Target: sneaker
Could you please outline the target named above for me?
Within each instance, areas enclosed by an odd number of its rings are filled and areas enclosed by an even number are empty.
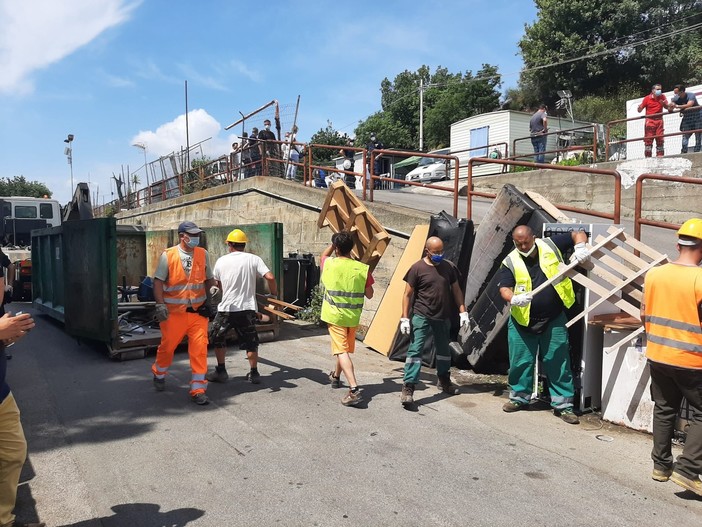
[[[207,405],[209,402],[209,400],[205,393],[201,392],[191,395],[191,399],[195,404],[202,405]]]
[[[443,392],[450,395],[455,395],[459,394],[459,389],[457,385],[453,384],[451,380],[449,375],[445,375],[447,376],[442,376],[438,378],[437,383],[437,387]]]
[[[341,400],[342,405],[347,406],[354,406],[363,400],[360,388],[355,393],[350,390],[348,392]]]
[[[153,379],[153,385],[156,391],[164,391],[165,389],[165,379],[160,379],[154,376]]]
[[[226,370],[214,370],[207,373],[205,379],[210,382],[223,383],[227,381],[229,376]]]
[[[246,376],[247,381],[248,381],[252,384],[260,384],[260,374],[259,372],[255,370],[251,370]]]
[[[571,408],[567,408],[560,411],[557,411],[556,414],[558,416],[565,422],[569,424],[579,424],[580,422],[578,417],[576,416]]]
[[[334,377],[333,373],[335,372],[331,371],[328,376],[331,386],[333,389],[337,389],[341,387],[341,382],[340,377]]]
[[[684,476],[677,472],[672,472],[669,480],[680,486],[702,497],[702,480],[698,477],[695,479],[691,479]]]
[[[400,400],[401,398],[401,404],[406,407],[412,405],[414,402],[413,396],[414,390],[414,384],[404,383],[401,392]]]
[[[652,479],[656,481],[663,482],[667,482],[670,478],[673,472],[673,469],[658,469],[654,468],[652,472]]]
[[[503,405],[502,410],[505,412],[510,413],[519,411],[527,407],[527,404],[519,401],[510,400]]]

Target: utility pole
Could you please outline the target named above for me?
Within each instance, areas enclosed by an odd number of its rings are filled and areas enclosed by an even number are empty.
[[[423,151],[423,93],[424,89],[423,80],[421,76],[420,77],[419,94],[420,98],[419,119],[419,151]]]

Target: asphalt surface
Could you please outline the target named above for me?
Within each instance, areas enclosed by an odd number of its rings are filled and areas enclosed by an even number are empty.
[[[210,405],[197,407],[188,398],[189,365],[186,352],[177,352],[165,392],[154,392],[149,369],[154,357],[122,362],[110,361],[101,347],[69,338],[60,325],[39,314],[37,328],[13,347],[8,379],[20,406],[30,451],[20,487],[17,511],[21,520],[42,520],[50,527],[251,526],[367,526],[374,525],[439,526],[468,525],[641,526],[654,525],[699,526],[702,518],[702,499],[674,484],[651,481],[650,436],[602,423],[596,415],[587,415],[580,426],[567,425],[546,409],[507,414],[500,410],[507,397],[502,378],[455,373],[463,393],[450,398],[436,391],[433,371],[423,371],[424,386],[416,391],[419,406],[411,412],[399,404],[402,365],[359,345],[354,360],[365,401],[357,408],[341,406],[344,389],[332,390],[326,376],[332,364],[328,336],[323,329],[301,323],[284,323],[280,339],[260,346],[262,385],[249,385],[244,379],[246,363],[243,353],[231,346],[228,356],[229,383],[209,385]],[[26,305],[10,304],[11,311],[30,310]]]

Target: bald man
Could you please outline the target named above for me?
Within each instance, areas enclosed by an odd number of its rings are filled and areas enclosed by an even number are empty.
[[[420,374],[422,350],[429,333],[433,334],[436,353],[436,365],[438,380],[438,387],[447,394],[454,395],[458,393],[458,387],[450,381],[451,356],[449,346],[450,317],[457,306],[460,314],[460,326],[469,324],[469,317],[464,305],[462,292],[458,282],[458,270],[453,264],[443,259],[443,241],[437,237],[429,237],[425,245],[423,258],[411,266],[404,278],[406,285],[402,303],[401,334],[412,334],[404,368],[404,377],[401,395],[401,404],[406,407],[414,404],[413,393]],[[409,316],[410,308],[413,312],[411,322]]]
[[[578,424],[579,420],[573,411],[574,389],[564,308],[570,308],[576,300],[571,280],[566,277],[543,290],[536,296],[530,295],[532,291],[558,273],[559,263],[564,262],[563,254],[574,249],[572,258],[583,264],[591,256],[586,247],[587,235],[584,231],[576,231],[538,240],[529,226],[518,226],[511,232],[515,248],[503,261],[498,273],[498,286],[501,297],[511,305],[511,314],[508,324],[508,339],[510,366],[508,376],[510,387],[510,401],[503,405],[503,411],[510,412],[527,409],[533,392],[536,357],[541,356],[544,371],[548,379],[548,387],[554,413],[567,423]]]

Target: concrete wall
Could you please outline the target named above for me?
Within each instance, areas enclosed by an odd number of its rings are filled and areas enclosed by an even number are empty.
[[[123,211],[116,215],[119,224],[143,225],[147,230],[173,229],[182,221],[188,220],[196,222],[203,229],[212,226],[280,222],[284,224],[284,254],[291,252],[311,253],[317,256],[329,245],[332,233],[328,228],[318,229],[319,212],[326,196],[326,190],[306,187],[297,183],[285,181],[277,178],[256,177],[190,194],[130,211]],[[429,213],[385,204],[365,203],[376,219],[390,232],[391,241],[374,272],[376,282],[374,298],[366,301],[359,331],[362,335],[373,317],[407,242],[407,238],[417,224],[428,224]]]
[[[474,190],[496,193],[505,183],[511,183],[523,190],[533,190],[541,194],[554,204],[566,204],[577,207],[611,213],[614,205],[614,180],[611,176],[585,174],[555,170],[539,170],[526,172],[474,178]],[[622,178],[621,218],[633,218],[635,202],[635,184],[638,177],[645,173],[653,173],[694,178],[699,178],[702,183],[702,154],[698,153],[659,158],[639,159],[594,164],[593,168],[618,170]],[[689,218],[702,216],[702,185],[682,184],[646,180],[643,184],[643,217],[648,219],[676,223],[682,223]]]

